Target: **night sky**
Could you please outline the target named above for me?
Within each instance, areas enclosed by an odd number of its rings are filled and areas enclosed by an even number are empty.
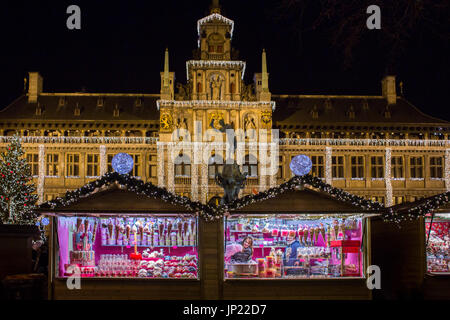
[[[186,82],[185,61],[192,58],[192,51],[197,45],[196,21],[209,13],[210,0],[124,1],[17,1],[3,1],[0,13],[0,67],[1,73],[0,110],[22,94],[24,78],[28,71],[38,71],[44,76],[44,92],[75,92],[85,88],[87,92],[120,92],[159,93],[164,50],[168,45],[170,53],[170,69],[176,73],[177,81]],[[240,59],[247,62],[246,83],[252,82],[253,72],[260,72],[261,50],[266,47],[270,77],[269,84],[272,94],[355,94],[381,95],[380,81],[384,74],[384,61],[372,50],[370,41],[363,43],[354,62],[349,69],[343,69],[341,54],[331,47],[324,30],[305,33],[301,47],[292,24],[292,18],[279,20],[278,0],[227,0],[221,2],[223,15],[235,21],[235,29],[232,45],[240,51]],[[401,57],[397,74],[398,79],[404,81],[405,97],[424,112],[443,119],[450,120],[448,92],[450,80],[450,70],[448,60],[450,53],[448,41],[437,40],[433,37],[422,37],[408,43],[409,50]],[[82,13],[82,30],[66,29],[66,8],[72,4],[80,5]]]

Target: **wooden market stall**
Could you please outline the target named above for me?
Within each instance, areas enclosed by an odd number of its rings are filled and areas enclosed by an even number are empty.
[[[233,229],[244,228],[247,222],[250,228],[244,236],[251,234],[256,242],[253,246],[254,255],[259,255],[258,268],[265,268],[265,273],[258,269],[260,274],[243,277],[232,273],[236,269],[226,263],[221,263],[221,298],[226,299],[372,299],[372,292],[367,288],[364,269],[371,264],[371,221],[366,217],[378,214],[376,210],[364,210],[358,205],[342,201],[322,191],[305,188],[290,190],[269,199],[252,203],[232,212],[221,227],[221,231],[225,236],[225,247],[222,251],[221,262],[225,259],[231,242],[239,242],[237,238],[233,239]],[[297,252],[306,251],[300,259],[296,260],[300,266],[287,267],[288,259],[285,265],[281,264],[279,274],[276,268],[273,274],[267,266],[272,243],[280,255],[288,243],[283,240],[283,228],[294,233],[301,244]],[[336,226],[333,221],[351,221],[352,217],[360,217],[352,223],[359,223],[356,230],[343,230],[344,237],[337,239],[337,232],[330,242],[330,234]],[[352,255],[358,256],[357,272],[348,273],[343,261]],[[335,265],[320,267],[319,263],[328,260],[330,264],[335,254],[340,256]],[[322,252],[315,256],[307,251],[318,249]],[[346,238],[351,234],[360,232],[356,238]],[[270,233],[275,230],[276,237],[271,238]],[[325,223],[331,223],[329,228],[325,227],[321,230]],[[257,225],[264,220],[264,225]],[[275,216],[282,220],[274,220]],[[299,226],[303,223],[305,229]],[[243,233],[236,231],[239,235]],[[314,232],[310,231],[315,227]],[[309,237],[307,231],[309,227]]]
[[[60,203],[52,208],[47,204],[41,207],[40,212],[51,217],[49,277],[49,299],[200,299],[208,297],[217,298],[210,290],[209,279],[216,279],[217,271],[215,267],[217,258],[209,253],[216,245],[207,234],[214,233],[214,226],[208,226],[189,208],[190,200],[175,196],[183,204],[178,204],[141,194],[135,190],[113,183],[99,188],[85,196],[64,205]],[[81,275],[81,290],[69,289],[67,283],[74,265],[79,266]],[[144,231],[140,230],[138,221],[146,223],[157,232],[161,225],[163,229],[161,235],[168,232],[176,237],[163,239],[151,238],[146,224]],[[136,263],[145,263],[144,267],[140,265],[133,271],[127,271],[128,266],[133,269],[134,258],[140,259]],[[178,237],[178,222],[180,222],[180,237]],[[120,223],[130,224],[121,229]],[[172,233],[166,228],[172,224]],[[188,229],[191,234],[185,238]],[[134,256],[136,249],[139,257]],[[114,264],[123,265],[118,267]]]
[[[374,263],[379,263],[384,269],[389,270],[389,275],[385,286],[383,298],[390,298],[394,299],[403,298],[438,299],[450,299],[450,270],[449,266],[450,258],[449,246],[450,242],[449,228],[450,224],[450,207],[448,193],[444,193],[410,203],[401,204],[392,208],[400,220],[396,223],[388,223],[378,222],[372,224],[376,230],[375,236],[384,241],[388,240],[395,245],[374,246]]]

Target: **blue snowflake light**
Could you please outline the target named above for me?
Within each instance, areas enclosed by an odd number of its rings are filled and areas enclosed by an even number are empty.
[[[126,153],[117,153],[113,158],[111,163],[114,170],[120,174],[126,174],[132,171],[134,163],[133,158],[132,156]]]
[[[298,155],[293,158],[290,164],[290,168],[293,173],[298,176],[302,176],[307,174],[311,171],[312,167],[312,163],[311,159],[307,156],[302,154],[303,155]]]
[[[45,219],[44,217],[41,221],[42,225],[47,226],[49,223],[49,219],[45,217]]]

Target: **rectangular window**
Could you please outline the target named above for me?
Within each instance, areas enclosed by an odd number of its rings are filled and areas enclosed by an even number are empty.
[[[395,179],[396,178],[397,179],[404,178],[404,166],[403,157],[401,156],[392,156],[391,159],[391,177]]]
[[[86,168],[86,176],[91,177],[95,177],[99,176],[99,155],[97,154],[89,154],[87,155]]]
[[[382,203],[380,204],[384,204],[385,200],[386,199],[382,196],[373,196],[371,199],[372,201]]]
[[[397,196],[393,197],[394,206],[395,205],[396,205],[400,204],[404,202],[404,197],[400,196]]]
[[[344,156],[332,156],[332,177],[335,178],[344,178]]]
[[[131,154],[132,158],[133,156],[134,164],[132,172],[130,172],[130,175],[137,177],[140,177],[141,175],[141,162],[140,164],[141,155],[139,154]]]
[[[352,156],[351,159],[351,168],[352,178],[361,179],[365,178],[364,177],[364,157],[362,156]]]
[[[38,176],[39,174],[39,155],[36,153],[27,153],[26,156],[27,161],[30,166],[30,170],[31,170],[30,174],[33,176]]]
[[[237,215],[232,215],[224,219],[224,241],[225,245],[224,264],[224,279],[252,279],[256,280],[283,279],[298,279],[363,277],[364,263],[364,253],[362,244],[364,232],[362,232],[363,219],[349,216],[348,219],[333,218],[318,214],[316,219],[308,220],[301,214],[284,215],[277,213],[277,216],[268,214],[248,215],[244,217]],[[346,240],[349,246],[344,255],[340,254],[342,240]],[[241,246],[245,243],[248,248],[243,250]],[[311,250],[314,250],[314,258],[311,258]],[[275,255],[270,254],[271,250],[275,251]]]
[[[223,46],[222,45],[218,45],[217,48],[217,53],[223,53]]]
[[[180,217],[176,215],[160,215],[154,216],[148,214],[144,216],[111,216],[106,218],[81,216],[73,217],[56,217],[55,222],[55,231],[58,235],[55,246],[56,250],[55,262],[58,267],[54,269],[54,276],[58,278],[65,278],[70,277],[74,267],[78,265],[81,278],[103,278],[116,279],[118,284],[123,278],[156,279],[171,278],[174,282],[178,279],[198,279],[198,268],[200,264],[198,260],[198,219],[193,215],[184,214]],[[140,268],[136,269],[136,263],[129,257],[134,251],[135,244],[144,261],[154,260],[156,266],[144,266],[142,262]],[[149,231],[133,233],[125,231],[132,229],[138,222]],[[171,270],[162,270],[170,263]],[[170,260],[165,256],[170,254]],[[161,268],[157,265],[161,262]]]
[[[282,179],[284,175],[283,168],[283,156],[279,156],[278,165],[277,178]]]
[[[384,157],[382,156],[372,156],[371,159],[371,177],[374,178],[384,178]]]
[[[49,176],[58,176],[59,174],[59,154],[47,154],[46,160],[46,175]]]
[[[410,177],[416,179],[422,179],[423,177],[423,157],[419,156],[420,157],[410,157],[410,163],[409,161],[410,169]]]
[[[324,178],[324,157],[322,156],[311,156],[312,166],[311,175],[315,177],[322,178]]]
[[[430,178],[443,178],[443,157],[430,157]]]
[[[114,169],[112,167],[112,160],[114,156],[114,154],[108,154],[107,157],[107,172],[112,173],[110,172],[114,172]]]
[[[78,177],[79,175],[79,161],[80,157],[79,154],[67,154],[66,157],[66,176],[71,177]]]
[[[443,213],[441,214],[437,214],[436,213],[432,221],[430,215],[425,217],[425,234],[427,246],[426,250],[427,260],[427,272],[432,273],[450,275],[449,254],[450,224],[450,213]],[[429,234],[431,238],[428,238]]]
[[[149,155],[149,176],[152,178],[156,178],[157,176],[157,155]]]

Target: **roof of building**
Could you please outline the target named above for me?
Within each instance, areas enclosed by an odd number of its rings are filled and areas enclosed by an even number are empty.
[[[333,124],[346,125],[382,123],[383,124],[413,124],[438,125],[449,126],[450,122],[429,116],[425,114],[402,97],[398,97],[395,105],[388,105],[386,98],[379,96],[343,96],[321,95],[273,95],[272,98],[276,103],[276,109],[273,115],[274,123],[279,126],[301,125],[306,124]],[[385,111],[389,111],[390,117],[386,117]],[[351,115],[353,110],[354,116]]]
[[[159,98],[159,94],[97,94],[69,93],[67,94],[41,94],[38,98],[38,103],[29,103],[26,95],[21,96],[0,112],[0,119],[6,119],[17,120],[21,119],[26,120],[67,120],[78,121],[93,120],[112,121],[155,120],[159,121],[159,112],[157,108],[156,102]],[[42,115],[36,115],[36,109],[38,105],[43,109]],[[104,102],[102,107],[97,106],[98,98],[103,98]],[[114,110],[117,106],[120,112],[116,118],[114,115]],[[78,104],[80,111],[80,115],[75,115],[75,110]],[[60,98],[64,98],[64,105],[60,106]],[[141,106],[136,105],[137,99],[141,99]]]

